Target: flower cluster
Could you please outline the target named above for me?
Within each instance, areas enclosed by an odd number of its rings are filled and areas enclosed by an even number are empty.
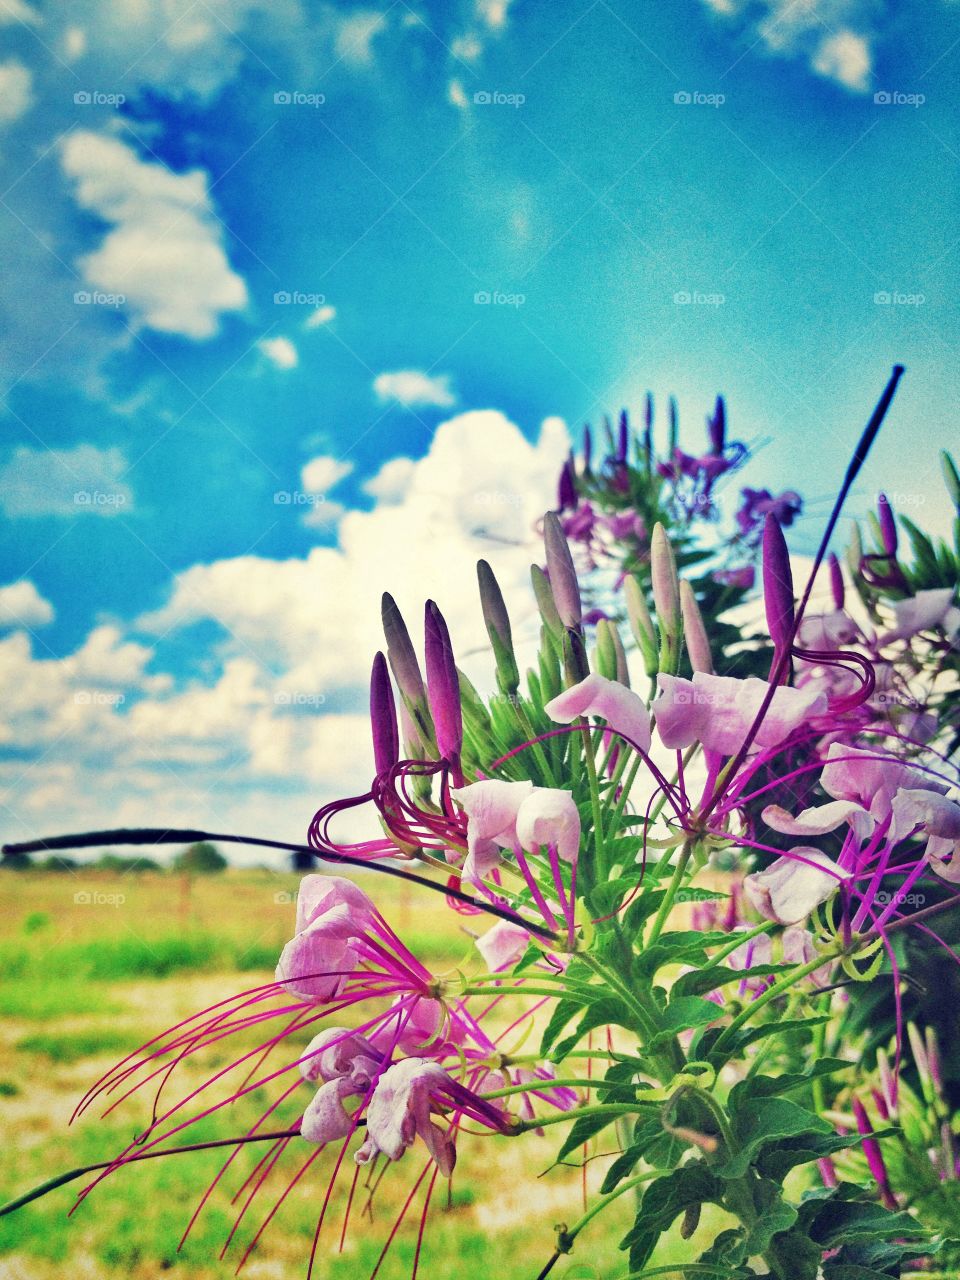
[[[560,1228],[541,1280],[608,1204],[635,1190],[635,1221],[622,1243],[630,1275],[648,1274],[661,1236],[677,1223],[690,1273],[802,1280],[897,1276],[902,1262],[932,1259],[952,1221],[891,1164],[889,1132],[921,1090],[923,1118],[903,1141],[938,1184],[957,1181],[957,1127],[933,1028],[906,1030],[904,989],[916,981],[906,940],[952,965],[960,962],[930,921],[960,900],[960,795],[957,774],[957,548],[934,543],[908,522],[914,556],[900,554],[893,510],[881,503],[874,552],[855,542],[845,567],[826,555],[840,512],[892,400],[902,369],[896,369],[855,451],[807,582],[797,597],[783,529],[797,513],[796,495],[746,490],[738,539],[760,549],[767,636],[740,638],[741,670],[724,665],[724,632],[693,566],[691,522],[712,512],[717,482],[746,459],[745,446],[727,442],[723,400],[708,421],[708,451],[697,457],[678,448],[674,412],[667,459],[654,458],[651,406],[638,444],[625,416],[596,470],[588,433],[582,465],[563,468],[559,509],[543,519],[544,561],[531,569],[540,644],[522,651],[493,569],[481,560],[477,581],[493,671],[482,691],[461,671],[441,609],[426,602],[421,655],[393,598],[383,598],[384,651],[374,657],[369,688],[374,773],[363,792],[324,804],[310,824],[308,849],[326,868],[359,865],[441,894],[473,936],[473,958],[454,973],[431,973],[356,883],[323,870],[302,881],[294,934],[281,953],[274,981],[197,1015],[128,1058],[93,1087],[82,1108],[111,1095],[110,1109],[145,1083],[157,1088],[152,1125],[80,1193],[144,1155],[176,1150],[169,1140],[201,1119],[268,1085],[278,1095],[236,1145],[268,1139],[273,1163],[294,1151],[293,1186],[324,1151],[328,1172],[310,1264],[318,1257],[334,1188],[345,1165],[379,1177],[412,1151],[423,1161],[399,1219],[421,1195],[416,1271],[434,1183],[453,1174],[461,1143],[541,1136],[556,1166],[602,1134],[598,1198],[577,1223]],[[172,1104],[163,1100],[174,1068],[239,1034],[243,1051],[201,1086]],[[590,617],[590,581],[613,559],[627,619]],[[868,999],[893,1002],[889,1051],[863,1028]],[[344,813],[371,818],[368,838],[345,841],[338,830]],[[831,606],[817,613],[812,602],[821,567],[828,573]],[[292,1118],[278,1134],[265,1128],[279,1114]],[[217,1089],[235,1069],[241,1085]]]

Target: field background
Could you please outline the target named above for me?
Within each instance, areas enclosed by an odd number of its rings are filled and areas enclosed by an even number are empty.
[[[148,1095],[137,1095],[104,1120],[95,1109],[69,1127],[70,1114],[86,1087],[116,1060],[198,1009],[270,979],[277,954],[292,929],[297,876],[265,870],[231,870],[218,875],[190,877],[174,873],[8,871],[0,874],[0,1015],[0,1125],[4,1140],[0,1195],[4,1201],[61,1172],[115,1155],[149,1117]],[[244,1197],[231,1207],[230,1198],[267,1148],[249,1147],[234,1163],[227,1187],[218,1187],[181,1252],[176,1252],[182,1230],[227,1153],[214,1151],[147,1161],[109,1178],[71,1219],[66,1215],[82,1182],[63,1187],[0,1221],[0,1280],[112,1280],[124,1276],[153,1280],[163,1272],[203,1280],[232,1276],[250,1237],[288,1181],[278,1166],[222,1262],[218,1256]],[[552,1251],[555,1223],[575,1221],[583,1211],[582,1169],[548,1169],[555,1143],[532,1133],[515,1142],[462,1138],[450,1205],[439,1181],[431,1207],[420,1275],[445,1280],[471,1275],[533,1280]],[[336,1192],[314,1275],[339,1280],[368,1276],[422,1162],[417,1149],[392,1167],[367,1218],[354,1209],[343,1254],[336,1251],[351,1165]],[[463,966],[474,949],[463,927],[474,922],[449,911],[441,898],[382,878],[377,881],[377,899],[403,939],[436,973]],[[303,1277],[316,1219],[327,1187],[329,1160],[321,1155],[284,1204],[241,1273],[251,1280]],[[578,1252],[554,1268],[558,1280],[612,1280],[628,1271],[616,1245],[629,1221],[629,1194],[581,1236]],[[206,1121],[182,1141],[209,1140],[241,1133],[265,1107],[268,1095],[261,1091]],[[410,1275],[419,1213],[412,1210],[378,1276],[391,1280]],[[189,1064],[180,1082],[198,1082],[228,1061],[211,1045],[198,1065]],[[598,1184],[607,1162],[600,1159],[586,1168],[591,1189]],[[653,1262],[675,1261],[668,1244]],[[607,1151],[614,1145],[610,1129],[598,1138]]]

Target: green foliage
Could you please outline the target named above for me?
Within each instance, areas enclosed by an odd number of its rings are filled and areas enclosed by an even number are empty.
[[[175,870],[192,874],[211,874],[224,871],[229,866],[227,859],[210,842],[202,841],[192,845],[174,857],[172,865]]]

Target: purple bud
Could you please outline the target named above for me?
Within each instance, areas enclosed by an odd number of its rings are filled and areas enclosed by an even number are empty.
[[[896,1209],[898,1206],[889,1183],[889,1178],[879,1144],[872,1136],[873,1129],[861,1100],[854,1095],[851,1102],[859,1133],[863,1136],[862,1148],[871,1173],[876,1180],[882,1203],[889,1209]]]
[[[794,624],[794,600],[792,574],[788,550],[779,523],[774,515],[768,514],[764,521],[762,566],[765,610],[769,633],[777,651],[781,651],[791,643]]]
[[[701,612],[692,587],[687,580],[682,580],[679,585],[681,610],[685,644],[693,672],[713,674],[712,656],[709,641]]]
[[[722,455],[725,447],[726,429],[725,403],[722,395],[718,395],[716,401],[715,408],[712,416],[707,419],[708,434],[713,455]]]
[[[679,635],[681,628],[679,584],[674,553],[663,525],[658,522],[654,527],[651,542],[650,560],[651,582],[658,622],[662,632]]]
[[[406,626],[394,599],[389,593],[383,593],[381,615],[390,663],[400,692],[410,704],[416,706],[425,702],[425,691],[417,658]]]
[[[558,518],[554,513],[547,513],[544,522],[544,536],[547,566],[550,584],[559,615],[565,627],[579,628],[581,621],[581,603],[579,585],[569,546]]]
[[[837,557],[834,553],[830,553],[828,561],[832,594],[835,609],[839,610],[843,608],[845,597],[845,586],[841,567]]]
[[[679,433],[678,414],[678,410],[675,398],[672,395],[669,400],[668,410],[669,432],[669,455],[672,459],[678,444]]]
[[[425,607],[425,657],[428,699],[435,726],[437,746],[441,759],[458,760],[462,744],[463,732],[459,680],[448,630],[444,619],[436,603],[428,600]]]
[[[385,773],[399,761],[399,732],[396,707],[386,659],[382,652],[377,652],[373,663],[370,687],[370,711],[376,776]]]
[[[627,462],[629,438],[629,426],[627,412],[624,408],[620,413],[618,425],[618,433],[616,461],[621,464]]]
[[[887,556],[896,557],[898,546],[898,538],[895,518],[892,506],[884,493],[878,495],[878,512],[883,548]]]
[[[585,473],[589,473],[591,469],[592,451],[592,435],[589,425],[584,426],[583,441],[583,468]]]
[[[577,497],[572,460],[566,459],[560,474],[558,485],[558,509],[562,511],[575,509],[577,505]]]

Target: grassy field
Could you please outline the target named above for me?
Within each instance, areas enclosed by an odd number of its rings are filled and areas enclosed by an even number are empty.
[[[277,952],[292,930],[296,877],[264,871],[236,871],[192,880],[172,874],[60,873],[31,871],[0,874],[0,979],[0,1114],[5,1142],[0,1191],[4,1200],[70,1168],[108,1158],[128,1143],[149,1118],[149,1101],[139,1094],[103,1120],[95,1110],[70,1127],[69,1116],[82,1093],[112,1062],[197,1009],[270,979]],[[247,1193],[231,1201],[264,1152],[250,1146],[234,1161],[179,1253],[182,1231],[226,1154],[214,1151],[148,1161],[112,1176],[68,1219],[78,1183],[60,1189],[0,1221],[0,1280],[60,1280],[66,1266],[73,1280],[154,1280],[161,1271],[201,1280],[231,1276],[252,1235],[310,1149],[296,1142],[273,1171],[222,1261],[218,1257]],[[463,1137],[450,1202],[441,1183],[431,1208],[420,1273],[435,1280],[475,1276],[533,1280],[551,1251],[555,1224],[574,1221],[583,1211],[582,1170],[549,1168],[554,1142],[531,1133],[515,1142]],[[352,1165],[337,1183],[314,1275],[339,1280],[367,1277],[423,1163],[418,1149],[391,1168],[369,1213],[359,1187],[343,1252],[337,1249]],[[242,1271],[251,1280],[302,1277],[331,1166],[325,1152],[296,1185]],[[472,949],[462,918],[447,910],[440,895],[416,894],[383,878],[376,883],[385,913],[414,951],[437,973],[461,966]],[[578,1252],[553,1271],[558,1280],[612,1280],[627,1270],[616,1246],[629,1220],[628,1196],[582,1237]],[[211,1140],[241,1133],[265,1107],[268,1095],[260,1090],[191,1130],[191,1141]],[[410,1275],[419,1209],[407,1219],[378,1275],[387,1280]],[[181,1083],[197,1083],[228,1060],[212,1045],[200,1066],[188,1062]],[[586,1169],[591,1190],[598,1184],[607,1162],[599,1159]],[[655,1258],[662,1264],[691,1252],[671,1255],[669,1247]]]

